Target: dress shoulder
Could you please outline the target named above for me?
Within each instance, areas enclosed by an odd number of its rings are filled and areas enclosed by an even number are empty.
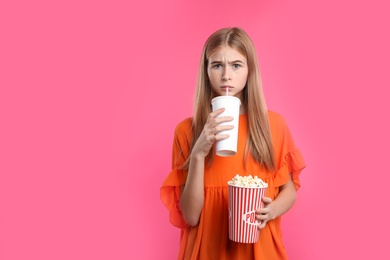
[[[280,114],[276,112],[269,110],[268,111],[268,116],[271,128],[274,127],[287,127],[287,124],[285,118]]]
[[[192,121],[193,121],[192,117],[188,117],[190,118],[187,118],[178,123],[175,128],[175,134],[177,134],[179,132],[187,132],[191,130],[192,126]]]

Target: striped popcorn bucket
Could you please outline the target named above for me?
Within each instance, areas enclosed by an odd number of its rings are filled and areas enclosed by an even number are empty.
[[[262,199],[266,192],[266,188],[261,188],[257,187],[253,188],[249,187],[239,187],[228,185],[228,198],[229,220],[229,239],[236,242],[243,243],[256,243],[258,240],[260,231],[258,227],[259,222],[255,219],[255,210],[263,206]]]

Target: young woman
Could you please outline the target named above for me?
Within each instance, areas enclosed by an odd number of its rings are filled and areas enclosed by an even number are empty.
[[[295,145],[289,130],[282,116],[267,109],[262,90],[256,52],[253,44],[248,35],[241,28],[225,28],[217,31],[208,38],[203,48],[199,70],[193,117],[186,119],[178,124],[175,131],[172,160],[172,169],[161,187],[161,199],[169,211],[171,223],[181,229],[179,259],[287,259],[287,254],[282,241],[281,216],[293,206],[300,183],[298,177],[305,164],[300,152]],[[238,174],[244,176],[249,175],[256,176],[268,183],[267,195],[264,199],[264,208],[256,210],[256,217],[259,222],[260,233],[259,242],[252,244],[236,243],[228,239],[228,193],[227,182]],[[228,135],[220,134],[222,130],[233,129],[232,125],[220,125],[221,123],[233,121],[231,117],[218,117],[224,110],[223,108],[212,112],[211,99],[217,96],[224,95],[227,91],[241,100],[237,153],[230,157],[215,156],[214,145],[216,141],[228,138]]]

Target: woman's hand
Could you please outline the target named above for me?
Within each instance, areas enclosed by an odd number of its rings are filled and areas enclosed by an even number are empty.
[[[270,205],[272,203],[272,199],[268,197],[263,197],[263,199],[264,207],[256,210],[256,218],[259,222],[260,223],[258,227],[260,229],[264,228],[265,227],[267,222],[270,220],[274,219],[272,208]]]
[[[222,140],[227,138],[230,136],[227,134],[219,134],[221,131],[234,129],[234,125],[219,125],[222,123],[232,121],[233,117],[229,116],[217,117],[222,113],[223,113],[225,109],[221,108],[209,114],[207,121],[200,135],[193,148],[192,153],[193,156],[200,156],[204,159],[208,154],[215,141]]]
[[[265,227],[267,222],[276,218],[282,215],[290,209],[293,205],[296,199],[296,193],[295,186],[292,180],[291,174],[289,174],[289,180],[285,185],[280,186],[280,190],[277,196],[274,200],[268,197],[263,197],[264,207],[256,210],[256,219],[260,222],[259,227],[261,229]]]

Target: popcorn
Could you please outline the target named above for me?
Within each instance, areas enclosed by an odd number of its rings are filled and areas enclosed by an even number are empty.
[[[264,188],[268,187],[268,184],[263,181],[259,178],[257,176],[253,177],[251,175],[247,176],[241,176],[237,174],[231,181],[228,181],[228,184],[232,186],[240,187],[244,187],[255,188],[255,187],[260,188]]]

